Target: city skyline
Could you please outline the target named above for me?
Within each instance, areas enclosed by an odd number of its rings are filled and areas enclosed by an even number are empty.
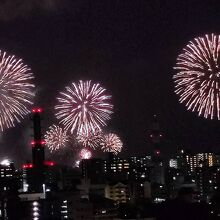
[[[3,19],[0,13],[2,32],[0,40],[0,48],[20,57],[31,67],[34,74],[37,91],[35,104],[43,107],[45,113],[43,125],[44,132],[54,121],[54,108],[59,91],[73,81],[84,80],[92,80],[101,83],[112,95],[114,107],[114,113],[108,127],[109,131],[118,133],[124,144],[123,154],[128,155],[137,152],[149,154],[151,149],[148,143],[147,132],[154,114],[158,114],[165,141],[164,148],[160,150],[166,154],[174,152],[180,147],[188,148],[194,151],[218,151],[220,144],[218,134],[220,130],[219,121],[203,119],[196,114],[186,110],[185,106],[178,103],[178,97],[174,94],[173,69],[178,55],[187,42],[195,37],[202,36],[207,33],[220,33],[218,25],[220,21],[217,17],[218,6],[210,5],[207,12],[205,3],[198,4],[183,2],[177,4],[174,0],[162,5],[162,0],[150,4],[143,1],[132,3],[114,2],[106,4],[99,1],[93,2],[88,0],[83,3],[76,2],[75,5],[66,0],[63,7],[55,9],[56,4],[51,8],[33,8],[31,12],[21,11],[14,16]],[[1,143],[0,156],[6,156],[20,163],[30,158],[31,148],[29,144],[31,132],[30,120],[26,117],[25,121],[13,128],[6,130],[1,136]]]

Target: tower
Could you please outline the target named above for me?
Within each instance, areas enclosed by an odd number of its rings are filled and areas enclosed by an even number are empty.
[[[152,162],[152,166],[150,175],[150,179],[152,186],[152,198],[164,198],[165,194],[163,193],[165,192],[164,189],[165,180],[164,173],[164,166],[163,161],[161,155],[161,144],[163,137],[163,135],[161,131],[160,126],[157,115],[154,115],[152,120],[151,125],[149,129],[149,136],[150,142],[154,152],[153,151]]]
[[[45,178],[44,176],[45,166],[45,157],[44,146],[44,142],[41,138],[41,119],[42,109],[38,107],[39,108],[33,108],[32,111],[32,118],[31,118],[33,122],[33,139],[31,143],[32,147],[32,162],[30,184],[30,190],[36,192],[42,192],[43,190],[43,186]]]
[[[31,119],[33,123],[33,134],[32,136],[33,138],[31,142],[32,150],[32,163],[30,162],[23,164],[23,191],[26,192],[45,193],[46,189],[51,190],[52,188],[56,188],[57,184],[56,175],[56,169],[53,169],[55,163],[51,161],[45,160],[45,150],[44,148],[45,142],[42,138],[41,127],[41,119],[42,119],[41,115],[43,110],[41,108],[37,107],[32,109]]]
[[[32,109],[33,130],[33,141],[31,142],[32,146],[32,159],[33,165],[35,168],[39,168],[43,167],[45,158],[44,147],[44,142],[41,138],[41,117],[42,109],[40,108],[36,108]]]
[[[149,138],[151,143],[153,147],[154,153],[155,156],[159,156],[161,151],[161,142],[163,138],[163,135],[161,131],[159,122],[158,117],[155,113],[153,116],[153,119],[149,128]]]

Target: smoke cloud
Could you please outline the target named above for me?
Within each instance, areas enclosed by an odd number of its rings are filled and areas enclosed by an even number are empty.
[[[24,17],[22,18],[28,17],[32,13],[37,10],[52,11],[58,10],[64,6],[68,0],[1,0],[0,3],[0,20],[5,21],[12,20],[18,17]]]

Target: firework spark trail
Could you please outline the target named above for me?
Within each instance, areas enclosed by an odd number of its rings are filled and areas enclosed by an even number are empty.
[[[173,77],[175,84],[175,93],[179,95],[179,101],[187,106],[187,110],[197,111],[199,116],[202,115],[206,118],[216,118],[220,121],[220,101],[219,103],[220,90],[219,86],[220,80],[220,35],[209,34],[203,37],[199,37],[194,39],[183,49],[183,53],[178,56],[176,65],[174,68],[178,72]]]
[[[30,68],[26,65],[25,65],[21,59],[17,59],[13,54],[13,56],[7,55],[7,52],[0,51],[0,127],[1,131],[7,128],[14,127],[17,122],[24,118],[24,116],[31,112],[29,109],[33,103],[34,91],[34,86],[31,82],[34,77],[32,72]]]
[[[90,81],[79,81],[79,83],[71,83],[70,87],[66,87],[66,92],[61,92],[58,98],[58,103],[55,107],[57,119],[64,125],[66,130],[70,130],[71,133],[77,132],[75,133],[86,132],[87,134],[91,131],[95,131],[97,129],[101,130],[101,127],[106,125],[106,121],[110,119],[110,115],[112,112],[113,107],[110,103],[111,96],[105,94],[106,90],[98,84],[94,84]]]
[[[51,126],[50,126],[48,131],[46,132],[45,137],[44,135],[46,145],[50,150],[51,152],[59,149],[65,147],[69,139],[69,138],[66,131],[62,128],[58,126],[54,125],[53,125]]]
[[[95,149],[99,147],[102,140],[102,136],[103,136],[102,132],[98,130],[94,130],[96,131],[82,132],[84,131],[79,132],[76,139],[77,139],[78,143],[80,143],[85,147],[89,147]]]
[[[120,152],[121,152],[123,145],[122,141],[120,139],[116,134],[110,133],[108,134],[103,136],[101,144],[101,149],[105,152],[111,152],[115,154],[116,155]]]

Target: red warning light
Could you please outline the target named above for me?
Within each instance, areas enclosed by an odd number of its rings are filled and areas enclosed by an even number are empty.
[[[32,142],[29,144],[34,145],[37,143],[35,141],[30,141]]]
[[[49,165],[50,166],[54,166],[54,162],[50,162]]]
[[[54,162],[50,161],[46,161],[43,163],[47,166],[54,166],[56,164]]]
[[[41,113],[43,111],[42,108],[41,108],[37,107],[39,108],[34,108],[32,109],[32,113]]]
[[[33,164],[25,164],[21,167],[24,169],[33,168]]]
[[[160,151],[158,150],[157,149],[155,153],[157,154],[155,155],[160,155]]]
[[[44,145],[46,142],[43,140],[41,140],[40,143],[42,145]]]
[[[37,145],[35,144],[41,145],[45,145],[46,142],[44,140],[36,141],[33,140],[29,143],[32,145]]]
[[[40,113],[42,112],[42,109],[41,108],[37,108],[37,112]]]

